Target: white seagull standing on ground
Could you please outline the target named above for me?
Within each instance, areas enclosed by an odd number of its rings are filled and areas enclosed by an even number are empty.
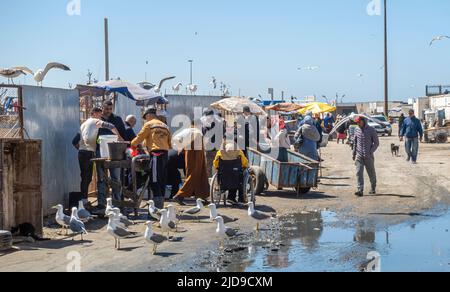
[[[22,71],[24,70],[14,69],[0,69],[0,76],[1,76],[8,79],[8,85],[10,81],[14,86],[14,81],[12,80],[19,77],[22,75],[26,75],[26,72]]]
[[[117,225],[125,229],[135,224],[133,222],[127,218],[127,217],[120,213],[120,209],[118,208],[113,208],[109,216],[110,216],[116,225]]]
[[[253,202],[249,202],[251,203],[248,203],[248,216],[253,219],[257,221],[256,230],[260,231],[260,221],[264,221],[273,218],[273,216],[260,212],[256,210]]]
[[[107,228],[107,233],[111,235],[115,240],[115,249],[120,250],[120,240],[123,239],[129,238],[136,235],[136,233],[131,232],[119,226],[114,218],[115,214],[111,214],[107,217],[110,217]]]
[[[450,36],[444,35],[440,35],[442,36],[437,36],[433,38],[429,45],[431,48],[435,42],[441,41],[445,39],[450,39]]]
[[[179,222],[179,220],[177,217],[177,213],[176,210],[174,206],[170,204],[167,208],[168,212],[167,214],[168,216],[168,220],[171,222],[175,223],[177,226]]]
[[[195,207],[188,209],[183,212],[184,215],[192,216],[196,216],[198,221],[198,215],[202,210],[204,208],[203,201],[201,199],[197,199],[197,205]]]
[[[64,214],[64,208],[61,204],[56,206],[55,206],[52,208],[57,210],[55,220],[62,228],[66,230],[66,234],[67,236],[67,232],[70,226],[70,223],[71,217]]]
[[[151,199],[148,203],[148,209],[150,217],[158,221],[160,221],[161,217],[161,213],[160,212],[161,210],[155,207],[155,202],[152,200]]]
[[[226,216],[224,216],[218,213],[216,204],[211,203],[213,204],[208,205],[208,207],[210,210],[210,221],[213,222],[215,221],[217,217],[222,217],[225,223],[235,222],[238,220],[236,219],[230,218]]]
[[[215,220],[217,223],[217,227],[216,232],[219,236],[227,238],[232,238],[236,236],[238,232],[236,229],[233,229],[226,226],[225,225],[223,217],[219,216],[215,218]]]
[[[81,235],[81,239],[83,242],[83,235],[88,235],[84,224],[78,217],[78,210],[75,206],[73,209],[72,207],[72,214],[70,220],[70,229],[72,232],[74,236],[79,235]]]
[[[170,238],[170,233],[171,231],[176,232],[177,228],[175,223],[169,220],[168,215],[168,211],[167,209],[163,209],[162,211],[161,209],[161,215],[160,226],[163,232],[167,232],[167,237]]]
[[[78,214],[79,218],[85,223],[89,222],[93,217],[92,216],[90,212],[85,209],[83,201],[79,201]]]
[[[147,227],[144,236],[145,241],[148,243],[153,245],[152,255],[153,253],[153,256],[156,252],[158,245],[159,245],[168,240],[167,237],[163,236],[164,235],[155,234],[152,229],[152,223],[153,222],[149,221],[146,223]]]

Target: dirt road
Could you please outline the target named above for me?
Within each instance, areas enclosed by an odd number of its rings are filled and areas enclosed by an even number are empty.
[[[341,218],[353,220],[368,218],[375,219],[379,228],[410,220],[422,220],[425,212],[446,212],[450,201],[450,180],[448,173],[450,162],[450,144],[436,145],[422,144],[418,166],[406,162],[403,147],[401,157],[392,157],[390,150],[391,143],[400,144],[397,137],[381,137],[381,146],[376,155],[376,164],[378,173],[379,187],[377,195],[358,198],[354,196],[356,184],[355,171],[349,147],[345,145],[337,145],[333,141],[323,152],[324,163],[323,176],[319,188],[307,195],[299,198],[291,191],[279,191],[271,190],[263,196],[258,197],[259,208],[264,211],[276,211],[279,215],[304,211],[325,210],[333,211]],[[34,244],[20,245],[18,251],[0,255],[0,271],[65,271],[79,265],[82,271],[189,271],[195,269],[195,260],[207,250],[215,250],[219,242],[214,235],[215,225],[206,221],[208,210],[204,210],[204,223],[184,222],[182,226],[187,232],[177,234],[181,241],[166,243],[160,246],[156,255],[150,255],[151,247],[146,245],[141,237],[122,241],[123,251],[114,251],[114,240],[105,233],[105,221],[97,221],[88,228],[93,229],[83,242],[75,241],[55,236],[53,241]],[[241,219],[229,226],[240,228],[243,233],[252,232],[255,223],[248,219],[245,210],[220,209],[220,212],[230,217],[235,217]],[[131,229],[138,232],[144,232],[144,220]],[[46,233],[53,237],[56,231],[47,229]]]

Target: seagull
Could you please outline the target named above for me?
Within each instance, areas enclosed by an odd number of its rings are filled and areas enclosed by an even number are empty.
[[[107,206],[105,211],[105,215],[108,216],[114,212],[112,211],[115,207],[113,206],[113,202],[111,198],[108,198],[107,201]]]
[[[155,93],[160,93],[161,89],[163,85],[166,81],[175,79],[176,77],[174,76],[170,76],[172,77],[168,77],[161,80],[158,86],[155,86],[153,89]]]
[[[198,215],[202,210],[204,207],[203,203],[201,199],[197,199],[197,205],[194,207],[184,211],[183,214],[186,215],[193,216],[197,216],[197,220],[198,219]]]
[[[195,94],[197,92],[198,88],[198,86],[194,84],[187,86],[187,89],[192,93],[190,94]]]
[[[441,36],[437,36],[433,38],[429,45],[430,45],[431,48],[435,42],[444,40],[445,39],[450,39],[450,36],[442,35]]]
[[[151,199],[148,203],[148,208],[150,217],[158,221],[160,221],[161,217],[160,211],[162,211],[155,207],[155,202],[152,200]]]
[[[249,208],[248,211],[248,216],[253,219],[257,221],[257,223],[256,230],[260,230],[259,221],[262,221],[267,220],[272,218],[274,217],[256,210],[255,209],[253,201],[247,204]]]
[[[176,93],[178,93],[180,91],[183,84],[180,82],[178,83],[172,87],[173,91]]]
[[[211,81],[210,84],[214,86],[213,87],[215,90],[217,87],[217,81],[215,77],[213,76]]]
[[[176,228],[177,228],[175,223],[169,220],[168,215],[168,211],[167,209],[163,209],[162,211],[161,209],[161,215],[160,226],[163,231],[163,232],[167,232],[168,236],[166,237],[170,238],[170,233],[171,231],[176,232]]]
[[[57,210],[57,211],[55,219],[58,224],[64,229],[68,230],[70,226],[70,217],[64,214],[64,207],[61,205],[57,205],[52,208]]]
[[[152,229],[152,223],[153,222],[149,221],[146,223],[147,227],[144,236],[145,241],[150,244],[153,244],[153,249],[152,254],[154,255],[156,252],[158,245],[159,245],[168,240],[167,237],[157,234],[154,233]]]
[[[1,76],[8,79],[8,85],[10,81],[14,86],[13,78],[14,79],[19,77],[22,75],[26,75],[26,72],[22,70],[18,69],[0,69],[0,76]]]
[[[217,217],[222,217],[225,223],[236,222],[237,220],[238,219],[234,219],[224,216],[220,215],[217,211],[217,208],[215,204],[211,204],[207,207],[210,209],[210,218],[211,222],[213,222],[215,221]]]
[[[313,71],[321,68],[318,66],[307,66],[305,67],[299,67],[298,70],[301,71]]]
[[[85,223],[89,222],[92,218],[92,216],[90,212],[85,209],[83,201],[79,201],[78,214],[79,218]]]
[[[176,224],[180,223],[179,222],[175,208],[173,205],[168,205],[167,209],[168,211],[167,215],[169,220],[170,221]]]
[[[108,215],[108,217],[110,217],[107,228],[107,233],[114,237],[115,241],[115,249],[120,250],[120,240],[123,239],[129,238],[131,236],[135,236],[136,234],[137,233],[130,232],[127,230],[119,226],[116,221],[113,214]]]
[[[110,216],[112,216],[113,220],[115,223],[117,225],[125,229],[135,224],[133,223],[135,222],[130,221],[127,217],[120,213],[120,209],[118,208],[113,208],[111,213]]]
[[[71,69],[67,66],[63,64],[55,62],[51,62],[46,65],[45,69],[40,69],[35,72],[26,67],[16,67],[12,69],[14,69],[21,70],[28,73],[32,75],[34,75],[34,80],[39,84],[39,82],[42,87],[42,83],[49,71],[53,69],[58,69],[66,71],[71,71]]]
[[[230,228],[226,226],[225,225],[223,217],[219,216],[215,218],[215,222],[216,221],[218,226],[216,230],[216,232],[219,236],[229,238],[235,237],[237,234],[238,233],[237,230]]]
[[[70,220],[70,229],[74,235],[81,235],[81,240],[83,240],[83,234],[88,235],[84,224],[78,217],[78,210],[75,206],[73,209],[72,207],[72,214]]]

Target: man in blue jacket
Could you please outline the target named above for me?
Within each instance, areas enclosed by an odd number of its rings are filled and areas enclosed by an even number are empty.
[[[403,126],[400,133],[400,141],[405,141],[406,152],[408,156],[407,160],[408,162],[412,160],[413,164],[417,164],[418,153],[419,149],[419,139],[421,143],[423,139],[424,131],[422,125],[419,119],[415,115],[414,110],[409,110],[409,117],[405,119]]]

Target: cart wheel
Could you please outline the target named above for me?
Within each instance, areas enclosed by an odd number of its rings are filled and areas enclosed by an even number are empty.
[[[211,202],[217,205],[218,206],[220,205],[222,198],[222,192],[221,192],[218,180],[218,174],[215,174],[212,179],[211,184],[210,192]]]
[[[440,144],[442,144],[447,143],[448,139],[448,135],[445,133],[441,133],[436,136],[436,142]]]
[[[300,188],[296,187],[297,194],[300,195],[308,194],[311,190],[311,188]]]
[[[252,177],[253,181],[254,195],[256,196],[261,195],[264,191],[266,184],[267,180],[265,175],[263,171],[260,167],[254,166],[249,169],[250,175]]]
[[[254,190],[254,181],[252,175],[247,171],[244,176],[244,195],[245,203],[253,202],[253,204],[256,204],[256,198]]]

